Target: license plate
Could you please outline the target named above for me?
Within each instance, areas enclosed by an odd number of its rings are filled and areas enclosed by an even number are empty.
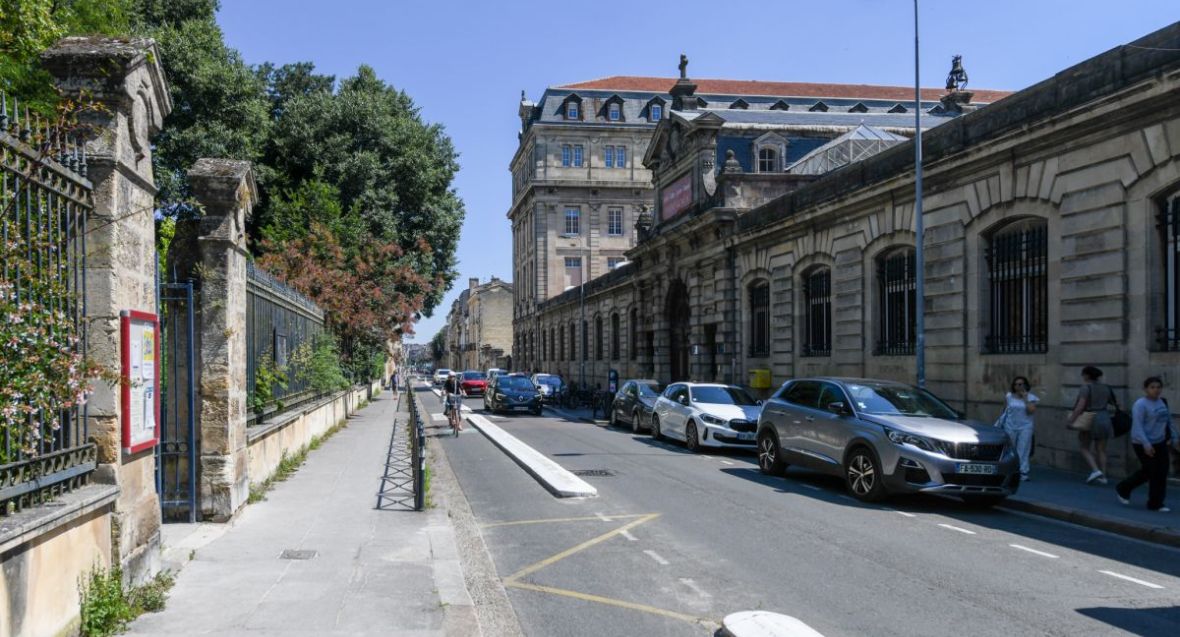
[[[988,464],[975,464],[961,463],[957,465],[957,472],[964,474],[976,474],[991,475],[996,473],[996,466]]]
[[[751,432],[741,432],[737,434],[738,440],[744,441],[755,440],[755,433]]]

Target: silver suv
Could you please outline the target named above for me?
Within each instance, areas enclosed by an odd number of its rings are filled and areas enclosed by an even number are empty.
[[[1017,491],[1019,483],[1018,460],[1003,431],[985,424],[965,421],[961,415],[927,390],[896,382],[846,378],[802,378],[786,382],[764,406],[759,419],[757,440],[759,468],[769,475],[782,475],[789,463],[843,477],[852,495],[863,501],[877,501],[889,493],[934,492],[959,496],[969,503],[990,507]]]

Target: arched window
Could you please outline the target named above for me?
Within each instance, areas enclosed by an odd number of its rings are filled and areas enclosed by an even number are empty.
[[[584,320],[581,323],[581,360],[584,361],[589,360],[589,322]]]
[[[603,361],[604,355],[604,328],[602,316],[595,316],[595,360]]]
[[[631,360],[637,360],[639,351],[638,311],[635,307],[630,310],[628,329],[629,329],[629,353]]]
[[[778,154],[775,148],[763,147],[758,150],[758,172],[763,173],[778,172]]]
[[[615,312],[611,314],[610,337],[610,360],[617,361],[620,357],[620,332],[621,322],[619,313]]]
[[[913,353],[916,339],[916,281],[915,252],[911,247],[889,251],[877,260],[877,272],[878,318],[876,353],[887,355],[904,355]]]
[[[802,282],[803,300],[803,341],[802,356],[829,356],[831,351],[831,269],[825,266],[818,266],[809,270],[804,274]]]
[[[1162,312],[1156,311],[1156,323],[1159,348],[1168,351],[1180,351],[1180,191],[1160,202],[1159,223],[1161,257],[1158,272],[1163,275],[1153,279],[1158,285],[1162,283],[1162,292],[1156,295],[1158,306],[1162,306]]]
[[[553,361],[557,360],[556,351],[555,332],[552,326],[549,331],[549,353],[548,360]]]
[[[749,318],[749,356],[754,357],[768,357],[770,352],[769,317],[770,301],[769,282],[765,280],[759,280],[750,284],[748,288]]]
[[[1044,219],[1024,219],[1009,223],[991,234],[985,248],[988,291],[989,330],[984,340],[984,350],[990,353],[1016,353],[1043,352],[1047,350],[1047,311],[1048,303],[1047,260],[1047,227]]]

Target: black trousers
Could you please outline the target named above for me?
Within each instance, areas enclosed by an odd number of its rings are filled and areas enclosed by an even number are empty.
[[[1144,452],[1144,446],[1133,443],[1132,447],[1141,464],[1140,469],[1116,485],[1117,492],[1126,499],[1135,488],[1147,483],[1149,488],[1147,506],[1148,510],[1157,510],[1164,505],[1170,458],[1168,446],[1165,442],[1152,445],[1155,454],[1149,458]]]

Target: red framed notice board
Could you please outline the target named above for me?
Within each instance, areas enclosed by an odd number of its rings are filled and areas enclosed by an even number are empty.
[[[136,453],[153,447],[158,443],[160,414],[159,379],[160,358],[159,345],[159,325],[157,315],[133,310],[125,310],[120,314],[121,332],[121,374],[126,382],[121,383],[122,423],[122,447],[125,453]]]

